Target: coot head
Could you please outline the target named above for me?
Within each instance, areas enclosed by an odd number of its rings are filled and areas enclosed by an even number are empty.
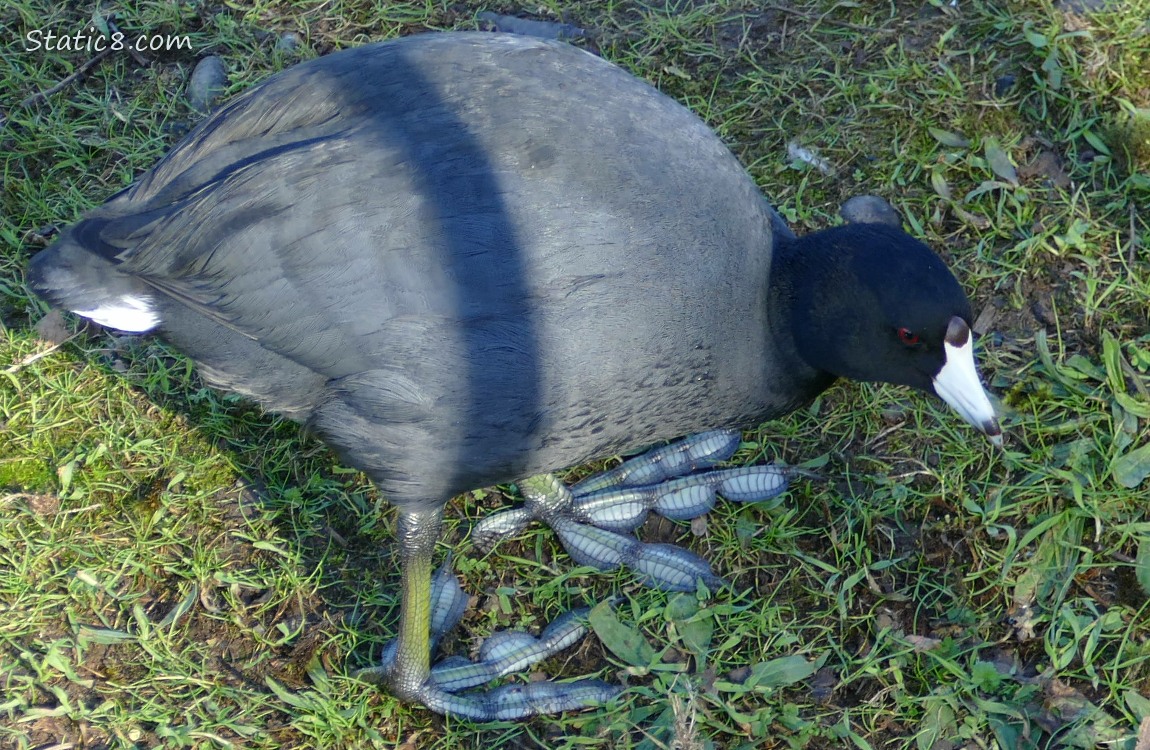
[[[971,305],[957,280],[931,248],[897,228],[883,224],[849,224],[805,235],[780,247],[772,280],[775,289],[784,290],[793,349],[806,364],[829,375],[863,381],[879,381],[910,386],[939,396],[967,421],[1001,444],[1001,431],[974,365]]]

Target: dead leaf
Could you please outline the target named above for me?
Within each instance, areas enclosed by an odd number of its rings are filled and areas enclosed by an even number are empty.
[[[1037,154],[1029,164],[1019,167],[1018,174],[1023,180],[1044,179],[1057,188],[1066,188],[1070,186],[1071,180],[1062,167],[1061,159],[1051,151],[1043,150]]]
[[[60,504],[59,497],[55,495],[34,493],[27,495],[26,501],[30,510],[35,514],[39,516],[47,516],[54,515],[58,512]]]
[[[1019,601],[1007,611],[1008,618],[1015,631],[1016,638],[1023,643],[1036,637],[1035,627],[1037,622],[1037,615],[1030,601]]]
[[[973,325],[972,329],[976,335],[983,335],[991,330],[997,317],[997,309],[992,303],[981,310]]]
[[[396,750],[419,750],[421,743],[419,742],[420,732],[415,732],[408,737],[404,742],[396,747]]]
[[[65,342],[71,334],[67,327],[62,312],[57,309],[52,309],[36,323],[35,328],[38,337],[44,341],[57,346]]]
[[[1142,720],[1139,727],[1135,750],[1150,750],[1150,716],[1146,716]]]
[[[990,220],[985,217],[973,214],[963,209],[956,204],[952,204],[951,209],[958,218],[972,225],[977,229],[983,230],[988,229],[991,225]]]
[[[916,652],[924,652],[933,650],[939,647],[943,643],[940,639],[924,636],[914,635],[905,635],[905,640],[910,643]]]

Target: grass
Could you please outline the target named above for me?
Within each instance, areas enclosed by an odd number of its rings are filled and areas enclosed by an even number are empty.
[[[1150,711],[1150,454],[1150,87],[1150,8],[1144,0],[1112,0],[1100,13],[1080,14],[1042,2],[879,3],[601,2],[513,4],[351,2],[143,3],[101,7],[124,31],[189,35],[194,50],[151,54],[148,68],[124,54],[109,55],[62,91],[36,98],[92,57],[85,52],[23,50],[29,29],[84,30],[92,7],[19,0],[1,9],[3,90],[0,298],[0,747],[300,747],[961,748],[1134,747]],[[980,319],[982,373],[1001,400],[1008,444],[998,453],[935,402],[893,387],[838,385],[806,410],[748,432],[737,462],[780,461],[816,468],[823,480],[797,482],[782,500],[758,507],[722,505],[693,528],[654,523],[647,537],[685,540],[737,586],[711,599],[644,591],[629,578],[576,569],[542,529],[482,557],[471,548],[466,529],[488,509],[512,502],[508,488],[488,488],[456,499],[445,543],[475,603],[450,649],[465,653],[495,628],[539,626],[566,608],[623,594],[615,613],[596,611],[598,633],[541,671],[570,676],[596,672],[629,688],[615,708],[479,727],[400,704],[352,675],[375,661],[398,615],[392,520],[377,492],[296,428],[202,386],[186,361],[154,340],[121,337],[46,315],[23,284],[26,260],[63,226],[146,170],[195,121],[182,96],[195,57],[210,50],[225,58],[234,92],[303,57],[401,33],[472,26],[480,9],[569,22],[592,31],[589,45],[693,107],[722,135],[798,231],[830,225],[845,198],[866,192],[886,196],[964,279]],[[786,155],[792,141],[831,165],[830,175]],[[285,30],[302,40],[297,51],[275,48]]]

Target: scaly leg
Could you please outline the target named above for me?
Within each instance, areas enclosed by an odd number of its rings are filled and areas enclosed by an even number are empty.
[[[460,622],[468,600],[447,564],[431,579],[431,559],[442,526],[442,509],[423,511],[400,510],[399,527],[402,584],[399,635],[384,651],[381,666],[361,671],[360,676],[370,681],[385,684],[401,699],[424,704],[433,711],[483,721],[507,720],[603,704],[619,693],[620,688],[595,680],[581,680],[569,683],[538,682],[505,685],[488,691],[459,692],[524,669],[571,646],[587,631],[578,617],[586,612],[574,611],[557,618],[538,638],[509,630],[495,634],[482,646],[478,663],[459,658],[449,659],[431,668],[430,653],[442,636]]]

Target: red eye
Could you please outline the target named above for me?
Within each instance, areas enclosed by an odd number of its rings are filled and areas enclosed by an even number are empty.
[[[901,342],[905,345],[912,346],[917,344],[920,342],[919,335],[907,328],[903,327],[898,329],[898,335]]]

